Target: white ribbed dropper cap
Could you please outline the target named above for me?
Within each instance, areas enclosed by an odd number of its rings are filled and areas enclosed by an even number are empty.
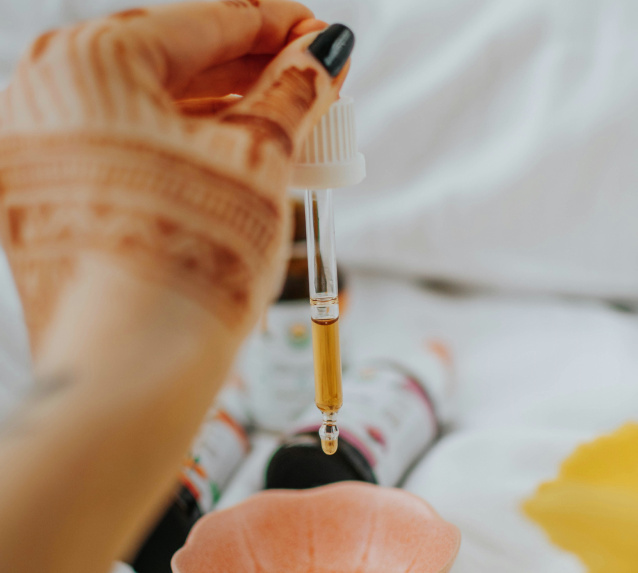
[[[366,174],[365,161],[364,157],[357,149],[353,97],[343,96],[331,106],[326,114],[324,114],[303,145],[292,175],[291,186],[300,189],[323,189],[344,187],[356,184],[363,180]]]

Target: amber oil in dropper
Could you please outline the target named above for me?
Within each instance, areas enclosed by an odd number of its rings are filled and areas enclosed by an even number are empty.
[[[314,373],[315,377],[315,402],[323,417],[323,422],[319,431],[323,451],[329,455],[334,454],[338,447],[338,439],[337,414],[342,405],[341,374],[341,358],[339,342],[339,311],[337,270],[334,237],[334,228],[331,189],[323,190],[307,190],[306,195],[306,231],[312,328]]]
[[[329,455],[335,454],[338,446],[338,431],[336,423],[336,415],[343,403],[341,372],[341,360],[339,336],[339,322],[338,317],[334,318],[312,318],[312,331],[315,385],[315,404],[322,413],[324,422],[320,431],[321,442],[323,451]],[[336,300],[324,301],[311,300],[313,305],[331,306],[338,304]]]
[[[335,412],[341,408],[343,400],[341,382],[341,363],[339,339],[339,329],[338,318],[321,320],[312,319],[313,352],[314,356],[316,405],[323,412]]]

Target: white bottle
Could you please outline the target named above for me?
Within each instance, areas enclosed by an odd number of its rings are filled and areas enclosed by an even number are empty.
[[[224,490],[239,467],[250,451],[250,442],[248,432],[249,419],[244,397],[238,389],[230,386],[222,391],[215,405],[208,414],[186,458],[180,477],[181,483],[191,492],[202,514],[209,512],[214,508]]]
[[[396,486],[410,468],[435,440],[439,432],[439,423],[430,389],[445,386],[449,372],[447,367],[436,353],[423,349],[408,369],[398,362],[383,360],[368,362],[345,373],[343,381],[344,405],[340,413],[340,445],[335,456],[326,456],[322,451],[316,433],[319,426],[315,411],[311,406],[295,426],[291,436],[274,455],[267,471],[267,487],[299,488],[310,487],[343,479],[358,479],[386,486]]]

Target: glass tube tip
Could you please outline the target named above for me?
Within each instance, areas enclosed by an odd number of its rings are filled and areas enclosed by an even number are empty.
[[[339,430],[336,423],[336,412],[328,412],[330,413],[323,412],[323,423],[319,431],[319,436],[321,440],[322,449],[326,455],[331,455],[337,451],[338,443]]]

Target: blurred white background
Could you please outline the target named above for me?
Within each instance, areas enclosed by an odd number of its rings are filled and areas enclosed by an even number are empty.
[[[340,258],[359,265],[496,287],[635,299],[638,295],[638,193],[638,164],[634,159],[638,135],[638,4],[632,0],[308,0],[318,18],[350,24],[358,36],[352,72],[344,90],[356,97],[360,145],[368,160],[368,179],[361,186],[340,193],[337,215]],[[0,7],[0,85],[5,84],[19,55],[32,38],[46,29],[138,4],[129,0],[5,0]]]

